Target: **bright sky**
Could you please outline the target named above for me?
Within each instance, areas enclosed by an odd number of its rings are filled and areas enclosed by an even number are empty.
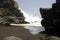
[[[19,6],[22,10],[26,12],[34,15],[35,16],[37,16],[42,17],[40,15],[39,8],[51,8],[52,7],[52,3],[56,2],[54,1],[56,0],[15,0],[18,2]]]
[[[34,22],[39,21],[36,23],[40,23],[41,26],[41,16],[39,10],[39,8],[51,8],[52,7],[52,3],[55,3],[55,0],[16,0],[19,5],[19,8],[23,13],[26,18],[25,20],[29,22],[33,22],[36,21]],[[28,30],[33,34],[37,34],[39,32],[44,30],[44,28],[34,27],[29,27],[26,29],[30,29]]]
[[[18,5],[19,5],[19,9],[21,9],[25,17],[27,18],[25,20],[29,22],[36,22],[36,23],[38,22],[39,23],[41,22],[41,15],[40,15],[39,8],[51,8],[52,7],[52,3],[55,3],[55,0],[14,0],[17,1]],[[36,21],[37,21],[37,22]]]

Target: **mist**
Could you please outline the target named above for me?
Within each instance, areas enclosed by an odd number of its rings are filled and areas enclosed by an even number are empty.
[[[45,30],[43,26],[42,28],[41,22],[42,18],[39,18],[39,16],[35,16],[32,14],[28,13],[24,11],[20,8],[19,8],[23,14],[25,18],[25,21],[29,22],[31,22],[29,23],[33,25],[34,24],[38,25],[36,24],[40,24],[41,26],[35,26],[37,27],[31,26],[27,27],[27,26],[23,28],[27,29],[28,29],[28,30],[31,34],[36,35],[40,32]]]

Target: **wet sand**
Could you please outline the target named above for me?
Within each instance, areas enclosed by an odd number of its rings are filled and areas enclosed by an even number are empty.
[[[19,27],[13,26],[4,26],[0,25],[0,40],[2,40],[4,37],[13,36],[21,38],[24,40],[38,40],[40,39],[36,36],[32,35],[29,31],[22,27],[17,26]]]

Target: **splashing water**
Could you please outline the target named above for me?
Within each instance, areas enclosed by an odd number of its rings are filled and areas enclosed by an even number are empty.
[[[42,19],[43,18],[39,18],[39,16],[33,16],[33,14],[27,13],[23,11],[23,10],[19,8],[24,15],[25,19],[25,21],[32,23],[32,22],[36,23],[34,22],[39,23],[40,23]]]
[[[42,18],[39,18],[39,16],[35,16],[35,17],[31,14],[29,14],[25,12],[21,9],[19,8],[24,15],[25,19],[25,21],[30,22],[30,24],[40,24],[42,26],[41,23]],[[25,29],[29,29],[28,30],[31,34],[36,35],[40,32],[45,30],[44,27],[35,27],[31,26],[32,27],[24,27]]]

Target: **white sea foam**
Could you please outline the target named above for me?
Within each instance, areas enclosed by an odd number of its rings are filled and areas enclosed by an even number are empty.
[[[45,30],[44,27],[36,27],[30,26],[32,27],[25,27],[25,29],[29,29],[28,30],[31,34],[36,35],[40,32]]]
[[[39,16],[33,16],[33,14],[28,13],[23,11],[23,10],[19,8],[24,15],[25,19],[25,21],[30,22],[30,24],[40,24],[42,26],[41,23],[42,18],[39,18]],[[40,32],[45,30],[44,27],[39,27],[35,26],[36,27],[30,26],[32,27],[24,27],[25,29],[29,29],[28,30],[31,34],[36,35]]]

